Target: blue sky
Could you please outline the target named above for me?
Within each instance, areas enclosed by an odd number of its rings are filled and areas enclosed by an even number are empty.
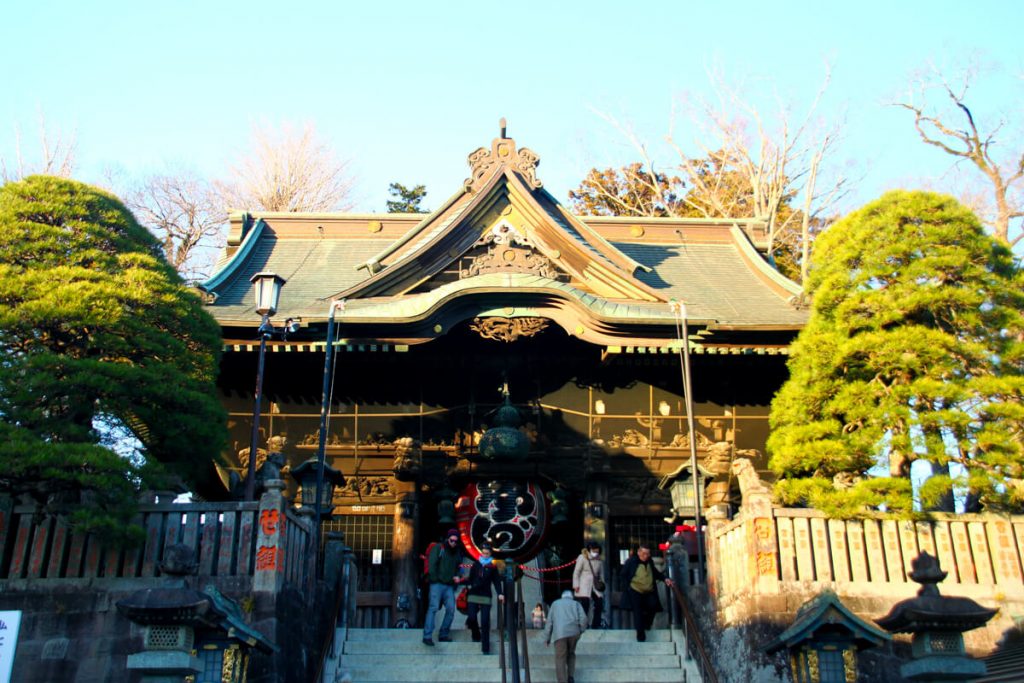
[[[510,136],[541,154],[540,179],[560,199],[594,166],[622,165],[636,158],[634,150],[597,112],[630,122],[667,166],[673,158],[658,142],[667,134],[674,104],[708,94],[707,70],[717,65],[730,81],[752,83],[748,98],[768,110],[771,88],[798,105],[808,102],[820,84],[826,60],[833,65],[833,80],[821,113],[829,120],[845,112],[847,134],[835,157],[858,182],[850,206],[873,198],[889,187],[917,185],[944,174],[950,159],[918,142],[909,115],[885,104],[903,92],[911,72],[932,60],[948,68],[976,59],[1003,69],[978,90],[976,115],[1022,111],[1024,59],[1020,38],[1024,4],[1011,1],[809,3],[575,2],[326,3],[212,2],[36,2],[9,4],[0,27],[0,54],[6,67],[0,99],[0,156],[11,158],[15,125],[30,139],[41,110],[50,128],[78,132],[78,178],[99,182],[106,167],[119,167],[129,174],[158,170],[167,164],[186,164],[215,177],[242,151],[252,122],[309,121],[348,158],[357,181],[357,210],[383,211],[388,182],[426,183],[431,209],[456,190],[467,173],[465,155],[495,137],[499,116],[508,117]],[[679,120],[675,135],[688,146],[694,134]]]

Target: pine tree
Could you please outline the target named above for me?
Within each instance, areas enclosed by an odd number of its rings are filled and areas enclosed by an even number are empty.
[[[161,486],[172,475],[194,484],[205,475],[224,444],[226,419],[214,389],[220,342],[219,327],[162,256],[160,245],[115,197],[88,185],[50,176],[34,176],[0,187],[0,493],[29,494],[43,505],[76,502],[75,520],[83,529],[122,535],[140,489]]]
[[[399,183],[395,182],[389,185],[389,194],[395,199],[387,201],[387,213],[428,213],[427,209],[421,207],[421,203],[427,194],[425,185],[421,184],[409,188]]]
[[[1024,501],[1024,290],[1022,276],[1009,250],[984,234],[980,221],[951,197],[923,192],[891,192],[841,220],[816,240],[808,286],[813,302],[811,319],[794,345],[789,367],[791,377],[774,399],[771,410],[770,465],[780,478],[775,493],[786,503],[811,505],[839,515],[852,515],[879,505],[892,512],[913,514],[914,505],[909,466],[919,459],[931,464],[934,474],[920,490],[920,505],[926,510],[946,500],[954,483],[968,489],[989,509],[1018,508]]]

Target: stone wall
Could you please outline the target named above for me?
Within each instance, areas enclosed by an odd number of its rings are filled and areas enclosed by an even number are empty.
[[[152,586],[152,581],[143,579],[99,579],[43,580],[17,580],[0,582],[0,610],[19,610],[23,613],[12,678],[12,683],[79,683],[120,682],[138,680],[126,670],[127,656],[142,649],[142,629],[118,613],[116,603],[137,591]],[[231,597],[249,594],[250,580],[234,578],[214,582],[222,592]],[[185,582],[164,580],[161,585],[183,587]]]
[[[140,590],[157,587],[202,590],[211,585],[241,606],[245,621],[278,647],[274,654],[252,653],[247,681],[251,683],[304,683],[313,677],[318,666],[321,645],[334,626],[330,606],[336,605],[337,585],[309,580],[317,559],[311,554],[311,524],[283,499],[279,489],[271,489],[258,502],[142,505],[137,522],[147,531],[143,545],[125,550],[106,546],[96,538],[75,532],[65,518],[41,516],[33,506],[16,506],[0,498],[0,610],[19,610],[23,613],[14,666],[13,683],[88,683],[138,680],[139,674],[127,670],[127,656],[142,650],[143,629],[117,611],[117,602]],[[192,575],[171,576],[162,572],[163,557],[173,545],[191,549],[197,565]]]
[[[708,535],[711,580],[722,625],[731,626],[755,620],[787,624],[801,605],[826,587],[835,591],[846,605],[866,620],[885,616],[896,602],[915,596],[920,586],[909,579],[912,561],[923,551],[937,557],[948,576],[938,587],[944,595],[969,597],[987,607],[999,608],[999,613],[986,627],[965,633],[965,643],[971,654],[987,655],[1014,625],[1012,617],[1024,614],[1024,516],[934,514],[928,521],[900,521],[879,516],[858,520],[829,519],[814,509],[766,508],[759,514],[744,514],[732,522],[711,523]]]
[[[876,515],[857,520],[832,520],[816,510],[772,507],[767,492],[757,492],[744,498],[744,509],[732,522],[712,511],[708,514],[708,608],[704,626],[717,633],[715,658],[727,668],[722,677],[727,681],[770,680],[783,661],[765,657],[763,647],[792,622],[799,607],[825,589],[832,589],[855,614],[870,621],[886,615],[897,602],[915,596],[920,586],[909,578],[914,558],[924,551],[938,558],[948,577],[938,586],[943,595],[970,597],[987,607],[1000,609],[988,626],[963,634],[968,652],[979,657],[990,653],[1014,628],[1013,618],[1024,614],[1024,516],[934,514],[924,521],[901,521]],[[900,681],[896,672],[909,651],[907,637],[897,636],[891,645],[861,653],[861,680]]]

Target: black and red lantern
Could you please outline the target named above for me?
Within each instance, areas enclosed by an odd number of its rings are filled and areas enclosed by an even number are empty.
[[[470,483],[462,491],[456,504],[456,521],[465,548],[475,558],[479,557],[479,546],[484,543],[490,543],[496,558],[525,562],[532,558],[541,550],[548,519],[547,502],[543,491],[536,483],[502,479]]]

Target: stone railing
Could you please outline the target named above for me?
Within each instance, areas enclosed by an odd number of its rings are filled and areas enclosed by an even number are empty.
[[[769,516],[739,519],[713,530],[713,543],[729,561],[719,563],[718,588],[722,594],[753,588],[768,588],[779,582],[834,582],[850,592],[882,584],[913,584],[908,577],[914,557],[925,551],[938,558],[943,569],[950,574],[941,586],[960,585],[970,590],[995,591],[1024,595],[1024,516],[934,514],[926,521],[900,521],[880,516],[855,520],[829,519],[817,510],[773,508]]]
[[[10,499],[0,499],[0,580],[94,579],[107,578],[146,578],[160,576],[160,566],[166,551],[171,545],[184,544],[194,551],[198,575],[209,577],[254,577],[258,572],[271,570],[283,583],[302,584],[310,567],[310,524],[282,501],[280,495],[266,494],[260,502],[176,503],[141,504],[135,521],[145,532],[144,541],[136,547],[121,548],[104,545],[98,538],[75,530],[64,515],[41,515],[35,506],[14,505]]]
[[[937,557],[948,578],[938,585],[943,594],[967,596],[991,607],[1003,607],[1001,617],[990,624],[990,634],[976,634],[974,645],[980,649],[995,643],[1014,615],[1024,614],[1024,516],[934,513],[922,521],[903,521],[875,515],[855,520],[830,519],[817,510],[773,507],[765,501],[752,501],[737,519],[728,521],[709,515],[708,540],[709,583],[717,602],[719,620],[724,627],[756,621],[789,622],[802,603],[825,588],[831,588],[853,609],[869,619],[883,616],[896,601],[913,596],[921,586],[911,581],[912,561],[923,551]]]

